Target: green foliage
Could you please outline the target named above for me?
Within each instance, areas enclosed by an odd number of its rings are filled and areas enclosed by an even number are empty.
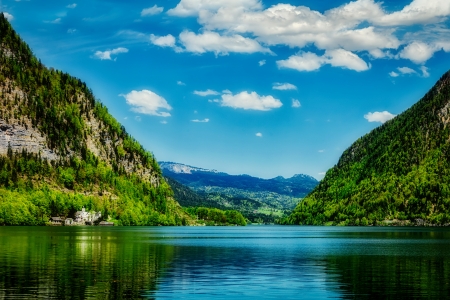
[[[445,74],[429,92],[417,103],[408,110],[359,139],[343,153],[337,165],[330,169],[320,184],[295,209],[289,218],[285,220],[286,223],[318,225],[322,224],[347,225],[384,225],[386,220],[394,220],[399,224],[413,224],[418,219],[422,219],[428,224],[445,224],[450,222],[450,136],[448,99],[450,99],[450,72]]]
[[[245,226],[247,223],[245,219],[241,213],[237,211],[233,210],[226,210],[226,211],[215,208],[197,207],[189,207],[185,209],[187,213],[199,220],[204,221],[206,225],[232,225]]]
[[[177,204],[171,200],[172,192],[168,184],[164,181],[156,187],[134,174],[118,174],[97,159],[92,153],[88,152],[86,160],[72,159],[69,165],[57,165],[53,167],[46,161],[41,159],[35,155],[23,151],[23,153],[14,153],[10,158],[0,156],[0,225],[44,225],[51,216],[58,216],[73,217],[74,213],[84,206],[89,210],[101,211],[103,216],[107,216],[118,225],[185,225],[189,222],[186,216],[178,211]],[[56,186],[39,183],[41,178]]]
[[[7,156],[0,156],[0,224],[13,225],[44,225],[50,216],[60,216],[73,217],[74,212],[84,207],[102,212],[118,225],[186,225],[189,219],[172,198],[173,194],[169,186],[163,179],[158,165],[153,155],[128,134],[123,127],[108,113],[107,108],[94,98],[91,90],[80,80],[60,71],[46,68],[33,54],[30,49],[15,32],[4,16],[0,12],[0,117],[11,124],[30,125],[23,120],[30,120],[32,127],[46,137],[47,147],[54,152],[59,159],[48,161],[26,151],[16,153],[8,146]],[[102,159],[89,150],[94,137],[92,131],[94,127],[91,123],[95,123],[107,157]],[[110,148],[105,147],[108,141]]]

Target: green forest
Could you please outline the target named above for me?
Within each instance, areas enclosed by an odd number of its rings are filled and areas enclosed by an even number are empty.
[[[41,157],[41,153],[29,153],[25,150],[18,151],[8,147],[7,156],[0,156],[0,225],[45,225],[51,216],[70,216],[84,206],[89,210],[101,211],[103,216],[119,225],[184,225],[190,222],[190,218],[173,198],[173,193],[166,181],[162,178],[161,171],[153,155],[147,151],[134,139],[124,129],[108,112],[107,108],[96,99],[84,82],[65,73],[46,68],[33,54],[27,44],[22,41],[2,14],[0,14],[0,101],[1,105],[0,118],[8,124],[15,124],[39,131],[46,139],[47,147],[57,155],[58,159],[50,160]],[[93,153],[88,142],[93,140],[93,128],[89,123],[98,123],[99,147],[104,153],[103,159]],[[118,141],[113,145],[107,141]]]
[[[18,36],[4,16],[0,13],[0,105],[0,120],[9,125],[1,130],[17,126],[34,130],[46,139],[46,146],[58,159],[49,159],[40,152],[30,152],[23,148],[19,151],[8,144],[6,155],[0,156],[0,225],[47,225],[51,216],[71,217],[84,206],[88,211],[101,211],[103,219],[119,225],[186,225],[210,223],[224,225],[246,225],[241,213],[216,209],[206,214],[183,210],[176,200],[179,195],[175,195],[164,177],[154,156],[126,132],[125,128],[110,115],[107,109],[81,80],[62,72],[46,68],[33,54],[29,47]]]
[[[301,202],[284,222],[289,224],[328,225],[450,225],[450,107],[448,103],[450,96],[450,72],[447,72],[425,96],[408,110],[359,139],[344,152],[336,165],[328,171],[318,186]]]

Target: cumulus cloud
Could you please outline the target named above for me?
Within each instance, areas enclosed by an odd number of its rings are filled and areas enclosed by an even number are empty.
[[[301,104],[299,100],[297,99],[292,99],[292,107],[295,108],[300,108],[301,106]]]
[[[266,111],[281,107],[283,103],[279,100],[271,96],[261,96],[254,92],[249,93],[246,91],[244,91],[236,95],[230,94],[223,94],[221,97],[221,106],[230,107],[235,109],[254,110]]]
[[[151,34],[150,37],[150,41],[155,45],[162,47],[175,47],[175,43],[176,43],[175,37],[170,34],[165,36],[157,36],[153,34]]]
[[[397,25],[409,25],[430,23],[437,22],[444,19],[450,15],[450,1],[434,0],[413,0],[410,4],[405,6],[401,11],[394,12],[390,14],[383,15],[382,17],[375,20],[374,22],[381,25],[386,25],[390,26]]]
[[[209,89],[208,89],[204,91],[199,91],[195,90],[193,93],[193,94],[197,95],[205,97],[203,96],[218,95],[219,95],[219,92]]]
[[[76,32],[78,30],[74,29],[71,28],[67,30],[67,33],[72,34]]]
[[[261,60],[258,62],[259,66],[262,66],[266,64],[266,60]]]
[[[434,52],[438,50],[436,47],[426,44],[426,43],[414,41],[408,45],[401,51],[399,55],[401,58],[408,59],[417,64],[421,64],[425,62],[433,56]]]
[[[259,132],[255,134],[257,137],[262,137],[263,136],[262,133]]]
[[[11,13],[3,12],[4,16],[8,21],[12,21],[14,19],[13,15],[9,14]]]
[[[158,14],[162,12],[163,12],[164,8],[163,7],[159,7],[156,5],[153,6],[149,8],[146,8],[141,11],[141,16],[149,16]]]
[[[288,83],[275,83],[274,82],[273,89],[278,90],[297,90],[297,87],[295,85]]]
[[[181,81],[177,81],[177,85],[183,86],[187,85],[185,83]]]
[[[73,9],[77,7],[77,4],[75,3],[71,4],[70,4],[65,7],[72,9]]]
[[[450,50],[450,43],[438,40],[424,31],[428,29],[413,29],[415,33],[422,31],[422,37],[414,41],[400,27],[444,22],[450,14],[450,2],[442,0],[415,0],[398,11],[386,12],[381,1],[371,0],[354,0],[323,12],[314,10],[308,7],[280,3],[264,8],[261,0],[180,0],[176,7],[168,11],[169,15],[181,17],[195,16],[202,27],[200,35],[187,31],[180,36],[188,52],[198,53],[213,52],[217,54],[238,53],[270,52],[269,47],[273,45],[283,45],[298,49],[314,46],[321,51],[329,52],[326,56],[311,52],[303,53],[295,62],[293,57],[290,63],[296,63],[296,68],[303,71],[317,70],[325,64],[361,71],[371,68],[360,57],[362,52],[368,52],[371,59],[380,59],[405,58],[421,65],[440,49]],[[397,50],[404,44],[409,44],[397,54]],[[258,65],[263,66],[266,61],[260,61]],[[227,33],[223,37],[216,32]],[[447,47],[438,46],[438,42]]]
[[[310,52],[306,52],[291,56],[286,60],[280,60],[276,62],[279,68],[287,68],[294,69],[300,71],[313,71],[319,69],[326,61],[325,57],[320,57],[314,53]]]
[[[277,61],[278,68],[288,68],[300,71],[313,71],[319,69],[325,64],[329,64],[336,67],[340,67],[360,72],[368,70],[370,67],[367,63],[354,53],[343,49],[336,49],[332,50],[327,50],[323,56],[319,56],[311,52],[306,52],[291,56],[286,60],[281,60]]]
[[[96,51],[94,55],[97,58],[101,60],[112,60],[112,55],[116,55],[122,53],[127,53],[129,50],[126,48],[120,47],[112,50],[102,51]]]
[[[145,90],[138,91],[134,90],[127,94],[123,94],[119,95],[124,97],[126,99],[126,103],[131,106],[131,110],[138,113],[157,116],[164,117],[171,117],[170,113],[165,111],[159,111],[162,110],[171,110],[172,108],[167,102],[164,98],[149,90]]]
[[[223,36],[218,33],[210,31],[206,31],[200,34],[196,34],[189,31],[183,31],[179,36],[180,41],[184,47],[185,51],[200,54],[208,52],[213,52],[217,55],[225,55],[229,53],[254,53],[258,52],[265,53],[272,53],[269,49],[262,46],[256,41],[250,38],[246,38],[240,35],[231,35]]]
[[[202,120],[197,119],[191,120],[192,122],[201,123],[206,123],[210,121],[208,120],[210,119],[206,118]]]
[[[396,115],[392,114],[391,113],[387,111],[382,111],[384,112],[370,112],[365,115],[364,114],[364,118],[368,120],[370,122],[377,122],[384,123],[389,120],[393,119]]]

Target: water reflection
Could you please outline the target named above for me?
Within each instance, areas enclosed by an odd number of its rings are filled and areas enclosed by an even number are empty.
[[[243,228],[216,227],[204,228],[171,228],[151,227],[129,228],[68,227],[6,227],[0,228],[0,299],[182,299],[337,299],[440,299],[449,298],[450,266],[450,231],[445,229],[383,228],[348,228],[252,226]]]
[[[0,232],[0,299],[30,299],[34,298],[51,299],[127,299],[140,298],[143,290],[155,289],[161,266],[171,259],[173,247],[169,245],[136,243],[132,235],[126,232],[101,228],[84,230],[79,228],[38,228],[34,227],[24,228],[3,228]]]

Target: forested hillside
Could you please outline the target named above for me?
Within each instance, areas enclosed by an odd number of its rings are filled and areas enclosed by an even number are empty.
[[[330,169],[317,187],[295,209],[287,221],[294,224],[318,224],[353,225],[388,224],[409,225],[407,224],[430,225],[435,224],[444,225],[450,223],[450,72],[447,72],[425,96],[408,110],[359,139],[343,153],[337,165]]]
[[[190,218],[173,198],[173,192],[162,176],[161,171],[153,155],[142,147],[108,112],[107,108],[96,100],[91,90],[81,80],[62,72],[46,68],[33,54],[29,47],[20,39],[4,16],[0,14],[0,219],[0,225],[44,225],[51,216],[71,216],[84,206],[88,210],[102,211],[103,218],[122,225],[179,225],[189,223]]]

